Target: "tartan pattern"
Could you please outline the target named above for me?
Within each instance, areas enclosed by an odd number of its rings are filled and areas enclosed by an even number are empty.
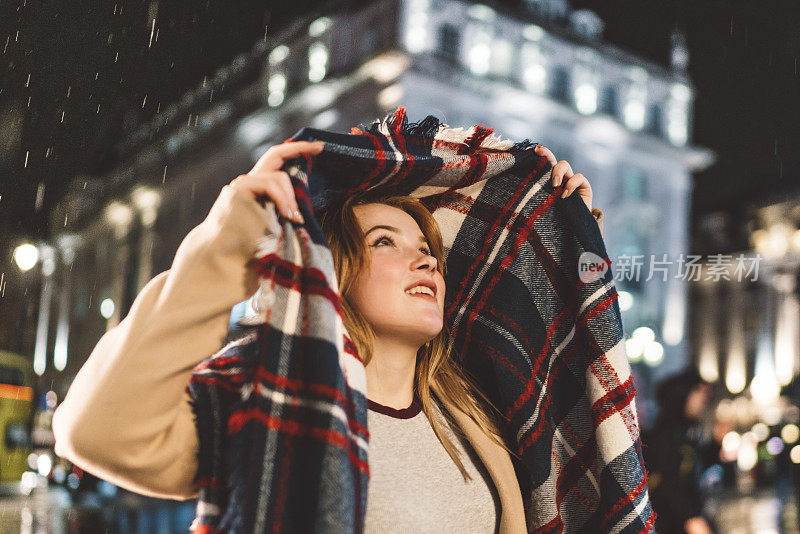
[[[302,157],[286,164],[306,225],[297,226],[276,216],[272,204],[266,203],[272,225],[257,254],[261,287],[251,301],[256,312],[242,320],[224,348],[195,367],[189,386],[200,440],[197,481],[201,489],[193,532],[362,532],[368,480],[365,370],[342,325],[339,295],[329,250],[313,211],[360,191],[376,188],[420,198],[441,226],[447,260],[445,320],[455,340],[454,356],[510,421],[503,430],[508,446],[520,455],[524,468],[520,480],[529,532],[652,532],[655,518],[648,496],[631,375],[625,352],[621,319],[609,259],[596,222],[577,194],[560,200],[563,185],[552,188],[549,161],[533,152],[536,143],[505,141],[480,124],[466,130],[447,127],[432,116],[410,125],[402,106],[379,122],[352,129],[349,135],[305,127],[290,140],[326,141],[324,152],[312,158]],[[583,283],[577,274],[582,253],[593,252],[610,266],[600,278]]]

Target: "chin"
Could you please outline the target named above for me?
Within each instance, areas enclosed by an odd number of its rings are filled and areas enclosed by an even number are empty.
[[[431,328],[425,330],[425,343],[435,338],[442,330],[444,326],[443,322],[441,322],[436,325],[431,325]]]

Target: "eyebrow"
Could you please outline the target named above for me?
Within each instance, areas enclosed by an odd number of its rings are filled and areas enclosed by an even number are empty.
[[[365,233],[365,237],[370,234],[373,230],[380,229],[384,229],[400,234],[404,233],[398,228],[393,226],[387,225],[376,225],[371,228]],[[427,243],[427,239],[423,236],[419,236],[419,241],[422,243]]]

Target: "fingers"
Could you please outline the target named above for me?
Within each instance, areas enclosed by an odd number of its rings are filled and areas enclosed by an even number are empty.
[[[286,160],[290,160],[303,154],[315,155],[320,153],[324,146],[324,142],[318,141],[313,142],[303,141],[297,141],[293,142],[287,142],[270,147],[259,159],[254,166],[250,173],[256,173],[273,171],[278,170],[282,167]]]
[[[540,155],[545,156],[552,165],[555,165],[557,162],[557,160],[553,153],[547,148],[541,145],[536,145],[535,152]]]
[[[281,215],[296,222],[303,223],[303,219],[299,209],[289,175],[284,171],[274,171],[267,173],[260,173],[241,175],[231,182],[231,186],[251,193],[254,197],[267,196],[276,206]]]
[[[560,198],[564,198],[570,195],[578,188],[582,186],[586,187],[590,187],[588,180],[583,174],[577,173],[568,178],[565,184],[565,188]]]
[[[540,155],[546,157],[553,167],[551,171],[551,180],[554,187],[559,187],[564,181],[565,187],[560,198],[565,198],[577,190],[589,209],[591,209],[593,193],[588,179],[580,173],[574,173],[570,165],[566,160],[558,161],[553,153],[547,148],[538,144],[535,148],[535,152]]]
[[[261,196],[267,196],[276,206],[281,215],[298,223],[304,223],[303,218],[300,213],[291,179],[287,172],[281,170],[285,162],[304,154],[317,155],[323,150],[325,142],[294,141],[272,146],[262,155],[251,170],[247,174],[239,176],[231,182],[231,186],[248,193],[257,199]]]
[[[558,161],[552,151],[541,145],[537,145],[535,149],[536,153],[547,158],[548,161],[552,164],[553,168],[551,171],[551,179],[554,187],[558,187],[562,182],[565,176],[569,179],[573,174],[572,168],[566,160]]]
[[[562,160],[554,165],[552,172],[551,170],[552,175],[551,179],[554,187],[558,187],[564,181],[571,179],[574,174],[572,169],[570,165],[566,160]]]

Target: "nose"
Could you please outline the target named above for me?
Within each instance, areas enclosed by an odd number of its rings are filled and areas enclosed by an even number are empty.
[[[436,271],[438,264],[437,260],[434,256],[426,254],[420,252],[419,257],[415,259],[412,268],[416,270],[425,270]]]

